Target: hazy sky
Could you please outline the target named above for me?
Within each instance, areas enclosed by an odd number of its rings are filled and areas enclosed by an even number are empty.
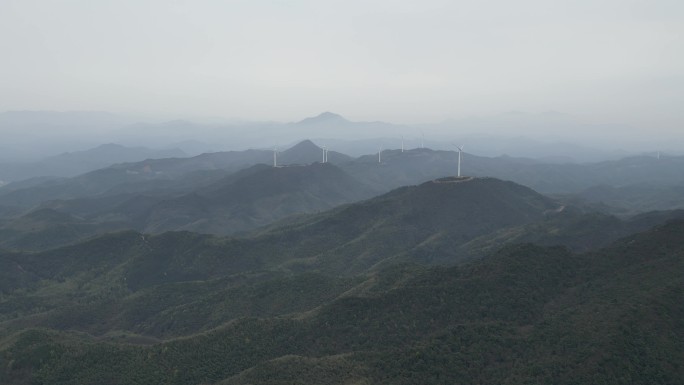
[[[297,120],[329,109],[354,120],[383,120],[397,122],[422,122],[515,110],[534,112],[553,110],[567,112],[600,121],[625,123],[662,132],[684,132],[684,1],[678,0],[491,0],[463,1],[449,0],[242,0],[0,0],[0,109],[99,110],[161,114],[168,116],[206,115],[264,120]]]

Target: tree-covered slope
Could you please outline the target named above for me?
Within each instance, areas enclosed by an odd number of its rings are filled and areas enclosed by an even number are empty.
[[[18,217],[7,219],[5,224],[0,223],[0,247],[27,250],[41,250],[71,243],[96,235],[116,230],[133,229],[148,233],[183,230],[224,235],[248,231],[292,215],[324,211],[342,204],[358,201],[375,195],[375,191],[351,177],[332,164],[317,164],[276,168],[266,165],[258,165],[244,169],[207,184],[200,175],[192,175],[182,180],[189,185],[184,187],[190,193],[183,193],[179,191],[158,195],[152,192],[140,193],[123,193],[94,198],[84,198],[47,202],[40,208]],[[53,213],[39,218],[38,213]]]
[[[105,197],[125,193],[145,193],[165,196],[193,190],[193,186],[214,183],[226,175],[259,164],[272,164],[272,152],[268,150],[251,150],[207,153],[187,158],[170,158],[152,159],[136,162],[121,163],[88,172],[69,178],[55,178],[43,181],[36,180],[35,183],[15,183],[0,188],[0,205],[29,209],[47,201],[83,198]],[[296,164],[309,164],[322,161],[322,150],[311,142],[306,140],[280,153],[281,165]],[[352,159],[343,154],[330,152],[329,161],[333,163],[345,162]]]
[[[529,159],[504,156],[494,157],[485,157],[474,154],[464,153],[462,161],[462,175],[482,177],[492,177],[511,181],[528,186],[542,193],[577,193],[594,186],[604,185],[618,188],[622,186],[637,184],[647,184],[651,186],[667,186],[680,185],[684,180],[684,157],[663,157],[659,159],[647,156],[630,157],[617,160],[583,164],[566,164],[546,163]],[[426,149],[411,149],[403,152],[399,150],[387,150],[382,152],[382,162],[379,164],[377,154],[360,157],[340,166],[347,172],[358,179],[370,183],[374,183],[374,187],[387,190],[405,185],[422,183],[426,181],[457,173],[457,152]],[[660,207],[660,209],[671,209],[676,207]]]
[[[14,326],[24,323],[27,316],[35,316],[32,322],[37,325],[57,325],[40,313],[47,312],[65,313],[58,324],[60,328],[107,332],[111,314],[124,314],[153,298],[157,285],[167,285],[169,294],[183,290],[190,281],[207,282],[264,271],[287,275],[311,272],[350,277],[370,272],[397,263],[455,263],[463,259],[465,254],[451,251],[468,241],[508,226],[532,223],[553,214],[556,206],[554,202],[522,186],[491,179],[448,179],[400,189],[386,195],[294,221],[250,237],[230,238],[184,232],[172,232],[151,236],[130,231],[110,234],[69,246],[37,252],[0,252],[0,262],[7,266],[3,291],[8,297],[0,306],[2,319],[13,322]],[[127,320],[126,330],[158,336],[163,317],[151,313],[148,326]],[[208,295],[217,287],[203,283],[194,286],[201,295]],[[61,216],[53,211],[42,211],[33,216]],[[163,332],[169,335],[177,335],[178,331],[172,328]],[[217,312],[216,319],[226,319],[226,312]],[[201,326],[184,330],[200,330],[207,325]],[[324,172],[328,166],[318,165]]]
[[[95,340],[88,336],[47,331],[26,331],[3,339],[2,378],[6,383],[71,384],[99,383],[192,384],[372,383],[389,384],[554,383],[677,384],[684,374],[684,222],[676,221],[624,239],[608,248],[593,253],[573,254],[562,248],[545,248],[529,245],[512,246],[472,264],[448,268],[395,267],[373,275],[350,291],[313,310],[296,316],[269,318],[244,318],[199,335],[147,346]]]
[[[147,208],[146,216],[137,220],[142,221],[137,227],[146,232],[156,233],[172,230],[184,230],[218,234],[228,234],[247,231],[273,222],[291,215],[324,211],[341,204],[354,202],[373,196],[374,191],[345,173],[334,165],[316,163],[311,165],[282,167],[276,168],[264,165],[254,166],[187,195],[172,199],[165,199]]]

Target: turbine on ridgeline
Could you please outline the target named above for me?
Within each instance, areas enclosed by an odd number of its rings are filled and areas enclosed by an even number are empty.
[[[461,164],[463,147],[465,147],[463,145],[459,146],[453,143],[451,144],[458,149],[458,162],[457,177],[460,177],[461,175]]]

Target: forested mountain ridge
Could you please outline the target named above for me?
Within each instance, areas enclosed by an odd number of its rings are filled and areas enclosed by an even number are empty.
[[[108,323],[106,314],[130,314],[124,309],[139,308],[139,301],[147,302],[158,293],[158,285],[166,285],[168,294],[193,288],[195,302],[202,296],[211,296],[220,302],[221,287],[209,282],[221,282],[228,277],[241,277],[237,281],[257,285],[263,280],[299,274],[323,274],[342,278],[345,283],[359,275],[372,274],[398,264],[453,264],[492,253],[503,246],[529,241],[548,245],[563,244],[578,250],[593,250],[620,236],[675,218],[682,217],[681,213],[655,213],[625,222],[614,217],[577,213],[522,186],[493,179],[447,178],[415,186],[402,188],[381,196],[321,213],[288,220],[281,226],[272,226],[245,238],[221,237],[185,232],[171,232],[152,236],[130,231],[109,234],[69,246],[35,253],[17,252],[0,253],[0,260],[7,268],[2,274],[3,284],[0,289],[12,299],[4,303],[5,309],[15,309],[5,315],[7,321],[19,315],[23,317],[46,311],[63,311],[80,317],[61,316],[60,327],[102,332],[107,329],[95,325]],[[176,335],[177,329],[159,326],[165,323],[163,315],[145,312],[150,318],[145,327],[126,320],[132,331],[155,336]],[[33,213],[34,220],[63,214],[45,211]],[[216,322],[230,316],[218,308],[210,318]],[[206,324],[184,325],[181,330],[202,330]],[[80,303],[100,303],[105,298],[109,304],[83,308]],[[37,317],[36,325],[56,325]],[[207,313],[198,304],[195,313]],[[71,292],[70,297],[63,297],[64,291]],[[170,319],[185,318],[177,315]]]
[[[287,317],[242,318],[193,337],[177,339],[147,347],[132,345],[133,339],[98,341],[84,335],[27,329],[3,340],[1,379],[6,383],[43,383],[86,384],[106,378],[111,383],[187,384],[290,383],[345,383],[351,381],[373,383],[504,383],[650,383],[675,384],[684,374],[684,300],[684,237],[684,221],[676,221],[624,239],[609,248],[586,254],[573,254],[562,248],[546,248],[530,245],[511,246],[481,260],[452,268],[395,267],[374,273],[348,292],[308,312]]]
[[[185,230],[223,235],[248,231],[292,215],[320,212],[342,204],[358,201],[375,195],[376,191],[348,175],[332,164],[315,163],[310,165],[279,167],[260,165],[250,167],[208,183],[204,181],[193,185],[191,180],[185,180],[189,185],[182,188],[191,192],[179,191],[175,194],[159,195],[152,193],[123,193],[95,198],[85,198],[47,202],[25,215],[7,220],[5,224],[0,223],[0,233],[5,235],[0,241],[0,247],[36,250],[67,244],[95,235],[115,230],[132,229],[148,233]],[[51,214],[37,217],[36,213]]]
[[[618,187],[633,184],[649,184],[653,187],[665,187],[684,183],[684,156],[674,156],[657,158],[649,156],[637,156],[611,161],[581,164],[566,164],[546,163],[537,160],[504,156],[492,157],[485,157],[463,152],[462,169],[463,175],[482,177],[490,177],[513,181],[545,194],[558,193],[578,193],[594,186],[604,185]],[[433,150],[428,148],[419,148],[404,151],[398,150],[382,150],[381,162],[378,162],[378,154],[362,156],[340,166],[358,180],[372,182],[378,187],[390,189],[405,185],[416,184],[449,175],[455,175],[457,171],[458,156],[456,151]]]
[[[505,227],[535,222],[555,213],[559,206],[554,201],[520,185],[493,179],[449,178],[414,186],[401,188],[384,195],[361,202],[342,206],[333,210],[288,221],[284,226],[274,226],[252,236],[240,238],[225,238],[185,232],[172,232],[150,237],[130,231],[107,235],[67,247],[28,254],[24,257],[37,263],[60,261],[59,266],[72,266],[72,263],[60,258],[94,258],[91,248],[102,249],[133,250],[132,260],[163,263],[170,271],[160,265],[154,265],[155,277],[163,272],[165,277],[173,277],[180,273],[193,275],[193,266],[212,274],[276,268],[291,271],[321,270],[336,274],[354,274],[366,271],[381,261],[404,256],[400,260],[412,260],[412,254],[405,254],[414,248],[428,245],[433,239],[446,237],[451,245],[456,245]],[[249,266],[233,271],[236,261],[247,261]],[[94,266],[80,264],[73,266],[87,271]],[[278,174],[285,170],[268,168],[266,172]],[[331,165],[313,166],[327,172]],[[50,217],[62,214],[46,211],[46,216]],[[210,258],[216,265],[209,266],[204,258]],[[430,262],[429,258],[421,256],[419,262]],[[198,279],[209,279],[211,275],[199,275]],[[257,177],[258,187],[265,181]],[[138,234],[123,237],[122,234]]]
[[[349,197],[356,201],[372,191],[334,164],[318,164],[284,167],[259,165],[203,182],[197,193],[180,193],[170,198],[122,196],[73,204],[81,214],[103,209],[93,217],[83,217],[47,206],[3,224],[8,245],[25,245],[42,239],[47,249],[40,251],[0,251],[0,383],[87,384],[107,379],[108,383],[221,384],[252,383],[505,383],[645,383],[646,378],[658,378],[666,385],[681,375],[682,258],[684,226],[681,212],[655,212],[623,219],[549,198],[525,186],[492,178],[456,177],[440,178],[321,212],[289,217],[247,235],[229,237],[181,231],[147,234],[129,230],[101,235],[63,247],[51,248],[49,235],[63,239],[96,223],[132,223],[124,221],[97,222],[97,215],[131,215],[145,224],[156,210],[180,208],[188,223],[217,217],[234,218],[215,207],[235,205],[245,213],[251,202],[271,212],[298,205],[278,203],[305,195],[308,202]],[[670,220],[667,224],[609,245],[612,240]]]
[[[117,164],[89,172],[70,178],[58,178],[23,186],[21,182],[15,183],[16,187],[11,184],[0,189],[0,200],[3,204],[29,208],[42,202],[58,199],[70,199],[111,195],[124,192],[141,192],[158,191],[165,192],[190,191],[189,185],[194,181],[205,179],[212,183],[229,174],[259,164],[273,164],[273,154],[272,150],[256,149],[208,153],[186,158],[163,158]],[[280,165],[297,164],[309,164],[322,161],[322,149],[307,140],[279,153]],[[336,152],[330,151],[328,159],[332,163],[345,162],[352,158]]]
[[[191,192],[193,184],[211,184],[230,174],[257,164],[273,164],[273,151],[264,149],[208,153],[189,158],[150,159],[142,162],[119,164],[71,178],[11,184],[0,188],[0,206],[16,206],[25,210],[47,201],[62,199],[91,198],[127,193],[141,193],[166,196]],[[658,159],[647,156],[631,157],[618,160],[583,164],[555,164],[529,159],[502,156],[490,158],[465,153],[463,159],[463,171],[465,175],[497,178],[523,184],[543,193],[578,193],[595,186],[603,185],[615,188],[638,184],[650,184],[652,189],[667,188],[684,182],[684,157],[667,156]],[[418,184],[456,173],[457,155],[455,151],[437,151],[425,148],[405,150],[383,150],[380,163],[378,153],[354,158],[332,151],[328,153],[328,160],[350,175],[379,192],[386,192],[401,186]],[[322,148],[306,140],[276,155],[279,165],[308,164],[322,161]],[[671,209],[675,207],[649,205],[646,209]]]
[[[71,177],[120,163],[142,161],[146,159],[165,158],[182,158],[187,156],[184,152],[178,149],[160,150],[154,150],[142,147],[128,147],[111,143],[100,145],[94,148],[82,151],[69,152],[48,157],[39,161],[11,163],[0,163],[0,180],[9,181],[15,181],[38,177],[50,176],[55,177]]]

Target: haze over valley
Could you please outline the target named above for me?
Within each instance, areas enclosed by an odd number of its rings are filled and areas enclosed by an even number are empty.
[[[0,228],[0,383],[9,385],[166,384],[680,384],[684,378],[684,79],[684,7],[674,1],[441,1],[138,1],[99,2],[34,0],[0,2]]]

